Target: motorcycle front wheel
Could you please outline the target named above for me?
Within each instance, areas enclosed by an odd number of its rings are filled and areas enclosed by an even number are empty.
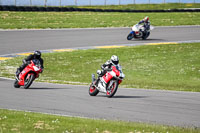
[[[89,88],[89,95],[92,96],[96,96],[99,92],[99,91],[92,83]]]
[[[15,79],[14,86],[15,88],[19,88],[21,86],[18,84],[18,80],[16,79]]]
[[[129,33],[128,37],[127,35],[127,40],[131,40],[133,38],[133,34],[131,33]]]
[[[28,77],[27,75],[24,81],[25,83],[24,84],[24,88],[27,89],[28,89],[34,80],[35,78],[35,74],[34,73],[30,73],[30,75]]]
[[[112,80],[114,81],[110,82],[108,86],[109,86],[111,87],[107,88],[106,96],[109,98],[113,97],[115,94],[118,88],[118,80]]]

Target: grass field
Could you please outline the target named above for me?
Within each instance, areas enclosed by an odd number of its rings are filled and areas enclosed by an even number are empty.
[[[130,27],[135,24],[137,23],[146,16],[150,17],[151,24],[155,26],[165,26],[186,25],[200,25],[200,13],[198,12],[194,12],[188,13],[190,12],[182,13],[134,13],[104,12],[106,13],[98,12],[14,12],[0,11],[0,29],[35,29],[58,28],[79,28],[102,27]]]
[[[193,8],[200,8],[200,3],[167,3],[165,4],[137,4],[121,5],[114,5],[98,6],[78,6],[78,8],[83,8],[100,9],[112,9],[129,10],[158,10],[167,9],[165,10],[172,9],[176,9]],[[75,7],[76,9],[76,6]]]
[[[47,82],[62,83],[72,83],[89,84],[91,81],[91,74],[96,72],[97,69],[100,69],[101,64],[105,62],[114,54],[118,55],[120,59],[120,63],[126,76],[124,81],[122,84],[123,87],[139,88],[156,89],[170,90],[187,91],[191,91],[200,92],[200,64],[199,60],[200,56],[200,43],[194,43],[190,44],[178,44],[164,45],[148,46],[150,45],[142,46],[126,47],[122,48],[108,49],[82,50],[79,50],[71,52],[67,52],[47,53],[42,55],[45,61],[45,68],[44,72],[39,79],[39,81]],[[21,64],[22,57],[13,59],[1,62],[0,69],[0,76],[13,77],[17,66]]]
[[[71,117],[64,117],[60,116],[43,114],[26,112],[18,111],[12,111],[1,109],[0,110],[0,133],[48,133],[102,133],[199,133],[200,129],[196,128],[184,128],[169,126],[155,125],[151,124],[137,123],[130,122],[116,121],[96,120],[92,119],[77,118]]]

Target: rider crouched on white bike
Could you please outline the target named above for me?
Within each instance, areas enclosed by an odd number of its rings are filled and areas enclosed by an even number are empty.
[[[107,71],[110,71],[111,70],[113,65],[115,66],[119,66],[119,60],[118,56],[114,55],[112,55],[110,60],[109,60],[101,66],[101,69],[103,70],[97,70],[97,74],[99,75],[100,79],[99,80],[102,80],[104,84],[104,86],[106,86],[108,82],[109,81],[106,81],[102,78],[101,77],[105,75]],[[98,82],[97,80],[96,84],[97,86]]]
[[[40,62],[42,70],[44,68],[43,65],[43,59],[41,57],[41,52],[39,51],[34,51],[34,54],[30,54],[29,56],[24,59],[23,60],[22,62],[24,63],[18,68],[17,69],[16,73],[16,77],[18,77],[22,70],[29,64],[31,60],[36,59],[38,59]]]

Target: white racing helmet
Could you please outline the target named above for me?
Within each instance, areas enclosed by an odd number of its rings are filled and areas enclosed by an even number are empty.
[[[111,59],[111,61],[114,65],[118,65],[119,61],[119,60],[118,56],[114,55],[112,55],[110,61]]]

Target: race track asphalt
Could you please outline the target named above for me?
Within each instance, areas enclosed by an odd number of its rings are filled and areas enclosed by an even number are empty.
[[[46,83],[38,83],[34,82],[30,89],[13,88],[13,80],[0,78],[0,108],[21,110],[56,114],[74,116],[94,118],[100,119],[119,120],[139,122],[145,122],[168,125],[200,127],[200,93],[156,90],[152,90],[128,88],[121,88],[119,85],[119,90],[113,98],[106,98],[104,94],[99,94],[98,96],[94,97],[89,96],[88,91],[88,86],[65,85]],[[0,55],[22,52],[32,51],[36,49],[42,50],[51,49],[68,48],[92,46],[115,45],[126,44],[160,42],[188,41],[195,40],[199,41],[200,30],[200,26],[193,26],[191,27],[157,27],[151,34],[150,38],[145,41],[139,40],[127,41],[126,37],[130,30],[131,29],[125,28],[97,29],[83,29],[43,30],[0,31]]]

